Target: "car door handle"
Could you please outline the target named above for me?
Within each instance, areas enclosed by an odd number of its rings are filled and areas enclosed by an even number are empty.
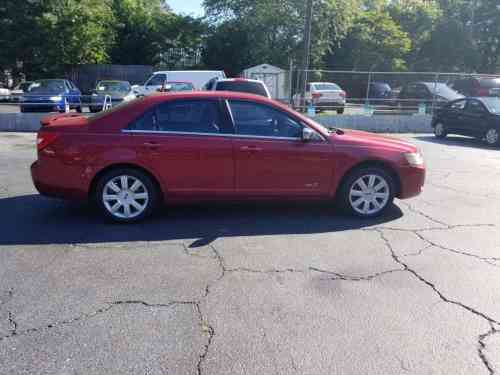
[[[240,146],[240,151],[249,152],[257,152],[262,151],[262,148],[260,148],[256,146],[242,146],[241,148]]]
[[[159,143],[149,142],[145,142],[143,145],[148,148],[153,149],[157,149],[161,146],[160,145]]]

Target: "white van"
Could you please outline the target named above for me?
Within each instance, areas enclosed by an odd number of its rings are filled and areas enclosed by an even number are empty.
[[[146,96],[156,92],[168,83],[190,83],[194,86],[195,90],[201,90],[204,85],[209,81],[214,78],[222,79],[226,78],[224,71],[158,71],[153,74],[145,83],[144,85],[139,85],[132,87],[137,94]]]

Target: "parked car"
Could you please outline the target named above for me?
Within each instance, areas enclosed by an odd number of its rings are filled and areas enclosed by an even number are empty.
[[[500,98],[484,97],[479,98],[464,98],[451,102],[442,109],[436,112],[433,118],[432,124],[436,138],[443,138],[450,134],[456,134],[475,137],[485,140],[488,145],[497,147],[500,143]]]
[[[500,95],[500,78],[472,77],[467,78],[459,79],[452,84],[452,88],[465,96],[472,97],[494,96],[499,97]]]
[[[337,84],[328,82],[312,82],[307,84],[304,100],[305,100],[305,108],[312,104],[315,106],[317,110],[327,110],[331,109],[336,110],[338,114],[344,113],[344,111],[346,100],[346,92],[340,88]],[[295,107],[298,108],[304,107],[302,99],[302,94],[298,92],[293,98]]]
[[[390,104],[393,98],[393,94],[391,86],[388,83],[384,82],[375,81],[368,84],[367,80],[362,81],[358,80],[356,81],[350,81],[349,86],[342,86],[347,89],[349,96],[349,102],[360,103],[365,103],[367,99],[370,104],[377,105],[385,105]]]
[[[119,222],[133,222],[145,218],[162,202],[240,199],[315,199],[336,200],[344,210],[361,217],[374,217],[386,211],[396,196],[402,200],[420,194],[425,178],[424,162],[416,147],[404,141],[363,132],[346,130],[330,130],[280,103],[257,95],[238,93],[204,91],[152,95],[89,117],[70,114],[48,116],[42,120],[37,139],[38,160],[31,166],[33,182],[39,192],[47,196],[95,201],[104,216]]]
[[[10,100],[10,96],[11,94],[10,90],[6,87],[4,87],[1,83],[0,85],[0,102],[5,102]]]
[[[91,102],[89,106],[90,111],[94,113],[103,110],[105,107],[107,96],[109,98],[111,107],[131,100],[135,99],[136,97],[129,82],[128,81],[106,80],[98,82],[95,90],[93,92],[91,98]]]
[[[189,82],[194,86],[196,90],[201,90],[204,85],[211,79],[216,77],[221,79],[226,78],[224,71],[159,71],[154,73],[145,83],[144,85],[136,85],[132,87],[138,96],[146,96],[156,92],[164,87],[169,82]]]
[[[400,91],[397,103],[399,107],[403,108],[414,109],[418,108],[420,104],[425,104],[428,109],[432,107],[433,103],[435,108],[440,108],[450,101],[462,98],[464,97],[444,83],[434,82],[415,82],[405,85]]]
[[[35,81],[31,84],[20,100],[21,104],[20,108],[22,112],[42,112],[44,111],[67,112],[72,109],[76,109],[78,112],[82,112],[81,97],[81,92],[71,81],[64,79],[44,79]]]
[[[263,81],[243,78],[239,78],[223,79],[214,78],[207,83],[204,87],[205,90],[214,91],[224,91],[241,92],[253,94],[262,96],[271,99],[271,96],[267,87]]]
[[[26,81],[19,84],[11,91],[10,100],[12,102],[19,102],[24,94],[28,89],[29,87],[33,82],[31,81]]]
[[[190,82],[166,82],[164,88],[159,89],[158,91],[161,92],[170,92],[189,91],[195,91],[195,89],[194,85]]]

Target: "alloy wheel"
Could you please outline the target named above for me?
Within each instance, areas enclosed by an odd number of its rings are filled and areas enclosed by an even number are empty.
[[[104,206],[112,216],[121,219],[132,219],[137,217],[143,213],[147,208],[149,200],[149,194],[145,184],[136,177],[125,175],[115,177],[108,182],[107,182],[102,191],[102,199]]]
[[[390,190],[388,182],[382,177],[378,175],[371,174],[365,175],[356,180],[351,186],[349,194],[349,201],[352,208],[358,213],[362,215],[375,215],[385,208],[390,198]]]
[[[497,129],[492,128],[487,131],[485,138],[486,138],[486,142],[490,145],[496,145],[498,142],[500,137],[499,133]]]

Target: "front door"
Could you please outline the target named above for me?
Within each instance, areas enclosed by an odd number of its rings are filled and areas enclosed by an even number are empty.
[[[284,111],[265,105],[247,101],[229,100],[228,103],[235,127],[234,149],[236,177],[236,190],[239,195],[250,196],[327,196],[332,182],[334,167],[334,162],[331,158],[332,152],[332,145],[318,134],[317,139],[307,142],[302,141],[301,134],[304,125]]]
[[[476,99],[468,99],[465,109],[463,112],[463,116],[460,122],[460,134],[468,135],[473,136],[479,136],[484,135],[487,129],[488,121],[488,111],[480,101]]]
[[[166,187],[169,199],[197,198],[204,199],[209,199],[229,196],[234,193],[234,163],[232,141],[232,127],[222,120],[219,100],[177,100],[164,102],[135,122],[130,130],[136,138],[135,142],[142,151],[143,157],[154,171],[159,175]]]

